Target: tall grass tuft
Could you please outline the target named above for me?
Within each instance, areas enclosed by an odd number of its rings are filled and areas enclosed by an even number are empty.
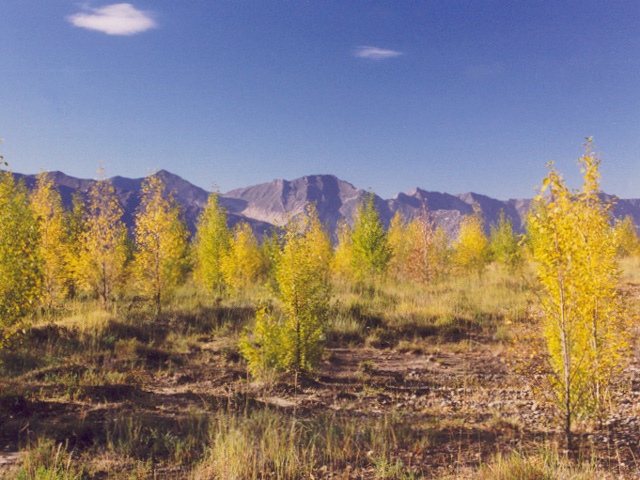
[[[477,473],[477,479],[482,480],[599,480],[608,478],[606,474],[599,470],[591,463],[573,463],[565,457],[560,455],[556,449],[544,448],[536,453],[529,454],[514,452],[506,456],[499,454],[494,457],[491,462],[481,467]]]
[[[422,448],[430,442],[429,435],[410,426],[393,416],[385,416],[378,418],[354,418],[323,414],[312,418],[299,418],[287,416],[271,409],[262,409],[246,415],[221,414],[212,429],[209,452],[192,473],[192,480],[212,478],[224,480],[249,480],[261,478],[284,479],[321,478],[331,472],[343,471],[348,467],[375,467],[385,471],[402,470],[404,466],[386,461],[397,448]]]
[[[83,467],[73,460],[74,452],[67,452],[67,445],[60,443],[57,444],[49,439],[40,438],[35,445],[26,451],[21,468],[10,477],[1,476],[4,478],[14,478],[17,480],[76,480],[83,478],[84,472]]]

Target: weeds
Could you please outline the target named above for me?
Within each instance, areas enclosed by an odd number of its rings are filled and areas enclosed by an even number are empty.
[[[74,458],[74,451],[68,452],[68,444],[58,443],[40,437],[35,445],[29,448],[25,453],[22,465],[13,478],[17,480],[74,480],[83,478],[84,469],[77,462],[73,462]]]
[[[415,479],[436,478],[455,470],[457,478],[507,479],[526,478],[592,479],[615,478],[621,463],[637,468],[628,455],[619,461],[608,446],[594,452],[583,465],[541,445],[554,440],[554,431],[543,431],[547,423],[543,415],[530,422],[524,413],[540,400],[528,396],[529,380],[501,360],[520,354],[518,344],[533,315],[528,272],[517,278],[491,265],[481,278],[448,278],[431,285],[380,283],[373,286],[335,284],[325,336],[329,348],[317,375],[300,382],[274,374],[252,383],[238,348],[239,333],[253,321],[257,307],[273,305],[274,297],[259,285],[236,296],[206,297],[189,285],[182,286],[157,320],[146,303],[124,298],[106,310],[87,299],[70,301],[61,308],[35,315],[33,324],[0,359],[0,441],[5,451],[21,451],[21,457],[2,478],[90,479],[94,478],[289,479],[347,477]],[[516,392],[517,403],[508,404],[506,387]],[[636,394],[628,379],[626,396]],[[631,405],[625,415],[634,416],[638,409]],[[522,451],[503,454],[516,444]],[[607,468],[595,468],[596,460]]]
[[[479,480],[596,480],[608,478],[606,474],[595,467],[592,462],[580,462],[576,464],[565,457],[560,455],[556,449],[546,448],[531,454],[513,452],[507,455],[498,454],[487,464],[481,467],[478,473]]]

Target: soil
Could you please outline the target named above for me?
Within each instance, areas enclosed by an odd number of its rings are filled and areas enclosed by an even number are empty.
[[[360,418],[394,415],[411,425],[428,425],[429,447],[393,452],[395,459],[429,479],[444,476],[472,478],[478,466],[489,461],[497,452],[532,451],[545,444],[555,445],[562,451],[565,443],[554,404],[537,392],[542,373],[536,373],[535,345],[527,342],[526,326],[521,326],[517,342],[501,343],[491,338],[471,337],[455,343],[437,344],[428,338],[417,340],[403,348],[380,349],[358,345],[345,348],[328,348],[324,360],[313,378],[289,377],[270,382],[252,382],[239,357],[224,338],[205,338],[170,369],[158,369],[137,386],[121,384],[79,388],[70,400],[28,401],[29,395],[5,396],[0,434],[0,471],[16,464],[20,458],[19,450],[29,439],[44,433],[58,441],[71,441],[76,447],[89,446],[100,436],[105,424],[127,415],[178,422],[188,413],[214,411],[220,409],[268,406],[302,418],[323,412]],[[595,424],[579,423],[575,436],[575,448],[568,454],[589,456],[594,451],[605,468],[618,478],[640,477],[639,451],[640,433],[640,355],[635,355],[625,370],[617,390],[616,407]],[[55,386],[39,382],[45,375],[41,371],[29,385],[34,398],[56,398]],[[362,467],[344,470],[335,478],[373,478],[373,469]],[[161,477],[182,478],[180,471],[172,467],[160,472]]]

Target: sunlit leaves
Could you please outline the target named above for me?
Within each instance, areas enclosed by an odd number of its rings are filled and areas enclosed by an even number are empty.
[[[314,206],[309,206],[304,217],[291,220],[285,229],[284,246],[277,265],[277,294],[282,312],[282,316],[278,317],[263,310],[258,312],[253,332],[248,332],[241,343],[241,348],[254,374],[260,374],[266,369],[274,368],[302,372],[310,371],[319,361],[322,351],[323,328],[327,317],[330,290],[329,281],[329,268],[332,250],[328,235],[319,220]]]
[[[16,183],[10,172],[0,172],[0,349],[19,321],[35,307],[41,287],[41,261],[38,248],[39,237],[36,219],[30,207],[26,190],[22,183]]]
[[[41,173],[38,178],[36,187],[31,197],[32,207],[38,222],[40,237],[38,248],[39,254],[43,262],[42,267],[43,280],[42,289],[42,298],[45,305],[49,308],[65,294],[64,289],[71,274],[68,262],[68,229],[67,214],[63,207],[60,195],[53,185],[53,181],[49,174]]]
[[[535,261],[539,283],[543,290],[542,304],[545,314],[543,326],[553,375],[551,381],[565,420],[565,431],[570,442],[571,434],[571,423],[576,414],[599,411],[608,400],[608,387],[613,374],[618,367],[621,353],[626,344],[625,326],[616,287],[619,270],[615,259],[616,245],[610,227],[610,204],[606,203],[599,194],[600,160],[593,153],[588,143],[586,154],[579,160],[584,176],[583,190],[576,192],[569,191],[562,177],[551,165],[544,186],[549,195],[537,197],[537,207],[529,217],[530,243]]]
[[[616,222],[613,231],[614,239],[616,246],[616,252],[619,257],[636,256],[640,255],[640,243],[633,220],[630,216],[626,216],[625,218]]]
[[[185,271],[187,256],[187,231],[180,215],[180,210],[175,200],[166,190],[165,186],[159,175],[151,175],[145,181],[142,188],[141,203],[135,218],[135,236],[136,250],[134,268],[138,289],[144,294],[152,298],[155,306],[157,316],[161,311],[162,301],[164,297],[169,295],[178,284]]]
[[[77,274],[83,285],[94,293],[105,303],[111,300],[116,287],[124,281],[125,265],[127,254],[125,241],[127,234],[125,227],[121,220],[123,210],[115,194],[114,189],[110,181],[103,177],[91,186],[88,193],[88,204],[86,208],[81,234],[78,261],[76,265]]]
[[[229,249],[227,254],[223,257],[222,264],[222,272],[226,284],[230,286],[233,290],[237,292],[256,282],[264,272],[265,264],[258,242],[249,224],[245,222],[239,222],[233,230],[233,235],[229,243]]]
[[[351,278],[353,274],[352,269],[353,259],[353,253],[351,237],[352,232],[351,228],[343,218],[338,224],[336,233],[338,242],[337,243],[331,263],[331,271],[337,278],[347,279]]]
[[[460,271],[468,273],[474,272],[480,274],[489,261],[489,243],[484,231],[484,222],[480,212],[475,212],[474,214],[465,216],[461,223],[457,239],[454,244],[454,262],[456,266]]]
[[[352,269],[357,279],[362,280],[373,280],[380,277],[385,273],[392,255],[392,251],[389,245],[387,233],[381,221],[375,205],[375,195],[370,192],[359,205],[351,237],[351,255]]]
[[[224,278],[222,266],[223,259],[228,253],[230,246],[231,234],[227,225],[226,211],[220,202],[219,194],[214,193],[209,196],[208,202],[198,221],[196,238],[194,247],[195,257],[195,267],[194,276],[204,290],[213,293],[221,293],[224,286]]]

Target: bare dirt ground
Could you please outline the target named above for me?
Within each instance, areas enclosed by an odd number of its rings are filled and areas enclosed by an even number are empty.
[[[83,386],[64,396],[43,379],[54,372],[41,370],[34,373],[28,387],[33,395],[5,396],[0,432],[0,472],[19,462],[19,449],[28,439],[45,433],[58,441],[70,441],[78,448],[93,445],[108,423],[129,415],[160,422],[174,422],[179,426],[183,418],[196,412],[211,413],[221,409],[251,409],[269,406],[287,415],[303,418],[323,413],[366,420],[391,415],[398,421],[422,430],[427,440],[419,445],[391,452],[393,458],[426,478],[473,478],[475,469],[498,452],[532,451],[545,444],[557,445],[562,452],[564,442],[553,405],[538,390],[537,380],[531,374],[531,347],[524,332],[518,341],[503,343],[477,336],[446,344],[432,343],[428,338],[415,341],[405,348],[374,348],[362,346],[329,348],[316,376],[311,379],[289,377],[273,382],[252,382],[238,356],[224,338],[204,338],[169,369],[162,368],[167,359],[157,358],[158,370],[150,370],[134,385]],[[617,387],[616,406],[601,423],[579,424],[576,435],[577,450],[570,455],[594,458],[616,478],[636,478],[640,476],[640,355],[636,354],[623,373]],[[374,478],[372,467],[353,466],[335,474],[333,478]],[[183,478],[183,473],[178,467],[157,465],[159,478]],[[69,371],[83,366],[65,366]]]

